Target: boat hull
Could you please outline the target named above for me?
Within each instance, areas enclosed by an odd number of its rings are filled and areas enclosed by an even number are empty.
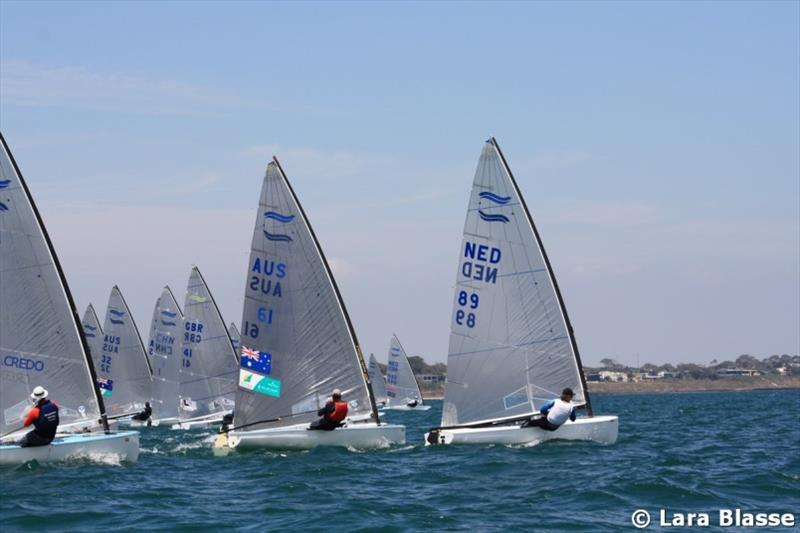
[[[555,431],[548,431],[534,427],[523,427],[516,425],[447,429],[436,430],[438,434],[432,443],[428,441],[433,432],[425,434],[425,444],[536,444],[550,440],[579,440],[590,441],[610,445],[616,442],[618,435],[618,416],[596,416],[589,418],[580,418],[573,422],[568,421]]]
[[[411,407],[406,405],[388,406],[381,408],[387,410],[404,411],[425,411],[430,410],[432,406],[422,404],[424,405],[419,405],[415,407]]]
[[[249,431],[230,431],[228,438],[228,446],[236,449],[261,448],[290,449],[310,449],[322,446],[350,447],[360,449],[384,448],[392,445],[405,444],[405,426],[389,424],[361,423],[338,428],[332,431],[308,430],[308,424]]]
[[[35,460],[40,463],[50,463],[79,458],[93,460],[100,460],[110,457],[116,457],[119,461],[134,462],[138,461],[139,447],[139,433],[132,431],[126,431],[106,434],[102,433],[93,433],[57,436],[51,444],[46,446],[22,448],[16,445],[0,445],[0,464],[8,465],[21,464]]]
[[[172,425],[170,429],[177,430],[187,430],[219,425],[222,423],[224,416],[229,413],[217,413],[201,418],[184,420]]]

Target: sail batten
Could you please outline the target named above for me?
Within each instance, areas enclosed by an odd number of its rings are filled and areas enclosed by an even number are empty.
[[[574,336],[549,262],[527,206],[495,140],[491,138],[484,146],[476,171],[466,217],[460,251],[451,323],[447,382],[442,419],[442,426],[466,425],[495,420],[514,420],[534,413],[543,402],[558,395],[562,389],[569,386],[575,390],[575,404],[588,404]]]
[[[60,403],[62,424],[85,421],[92,424],[105,411],[94,380],[95,375],[82,325],[76,312],[74,302],[51,241],[28,188],[4,137],[0,134],[0,245],[0,356],[4,362],[3,384],[0,388],[0,433],[6,433],[20,425],[30,403],[29,394],[38,385],[45,387]]]
[[[335,388],[341,389],[345,400],[349,402],[351,415],[370,415],[377,422],[377,410],[367,371],[353,327],[330,269],[306,215],[278,162],[276,158],[266,167],[251,245],[241,331],[239,383],[236,399],[235,424],[274,427],[311,421]]]

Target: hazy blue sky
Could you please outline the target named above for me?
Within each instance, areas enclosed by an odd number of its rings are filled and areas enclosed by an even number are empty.
[[[91,301],[103,312],[111,285],[119,284],[144,332],[164,283],[182,297],[192,263],[200,266],[227,320],[240,322],[251,232],[264,168],[273,153],[279,156],[331,261],[363,347],[385,361],[391,332],[396,332],[409,352],[436,361],[445,360],[458,251],[471,182],[484,139],[496,136],[526,196],[554,265],[586,364],[610,356],[629,363],[697,361],[800,351],[800,6],[799,2],[449,3],[130,3],[14,2],[0,1],[0,125],[42,211],[81,311]]]

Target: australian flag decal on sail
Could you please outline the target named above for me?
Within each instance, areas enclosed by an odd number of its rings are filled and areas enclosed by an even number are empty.
[[[97,381],[98,385],[101,390],[102,397],[108,397],[112,396],[113,386],[113,380],[100,377],[97,377]]]
[[[504,215],[500,214],[488,214],[479,209],[478,213],[481,219],[488,222],[498,222],[507,223],[510,221],[509,218]]]
[[[241,350],[240,367],[248,370],[262,374],[269,375],[271,371],[271,354],[255,350],[242,346]]]

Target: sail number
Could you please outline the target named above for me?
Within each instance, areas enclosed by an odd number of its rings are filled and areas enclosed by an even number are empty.
[[[184,348],[183,352],[182,365],[185,369],[191,367],[191,362],[192,354],[193,352],[191,348]]]
[[[479,294],[475,293],[468,294],[467,291],[461,290],[458,295],[458,304],[461,308],[457,309],[455,316],[455,320],[457,324],[462,326],[465,325],[470,328],[474,328],[476,321],[476,314],[470,310],[477,310],[480,302]]]

